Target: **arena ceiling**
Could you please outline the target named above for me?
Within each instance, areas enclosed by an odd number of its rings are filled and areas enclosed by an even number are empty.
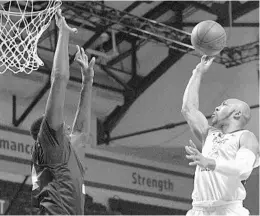
[[[137,98],[186,53],[173,49],[168,49],[168,55],[149,72],[144,75],[137,67],[138,61],[142,61],[139,54],[150,39],[152,42],[170,46],[168,42],[160,40],[159,36],[164,36],[163,30],[168,31],[168,26],[184,30],[190,27],[194,27],[201,20],[197,20],[193,22],[189,21],[189,17],[201,11],[208,14],[206,15],[227,28],[230,24],[228,12],[229,8],[229,1],[123,1],[79,2],[73,1],[63,2],[63,12],[69,24],[80,28],[79,34],[75,35],[72,43],[78,43],[86,49],[91,48],[97,50],[104,51],[109,54],[112,50],[111,29],[116,31],[115,36],[119,54],[111,59],[100,59],[99,66],[96,74],[95,85],[102,88],[121,94],[124,99],[123,105],[115,107],[102,122],[104,131],[108,133],[113,129]],[[257,22],[237,22],[238,19],[244,15],[259,8],[259,1],[232,1],[232,25],[235,27],[256,27],[260,24]],[[102,44],[94,45],[95,42],[100,39],[103,33],[110,35],[110,39]],[[39,49],[46,52],[53,51],[55,46],[49,47],[39,45]],[[186,44],[190,44],[189,37],[183,37],[177,35],[176,38]],[[55,33],[51,28],[46,33],[47,40],[54,37]],[[71,55],[70,62],[74,68],[73,59],[75,51],[71,47]],[[235,62],[231,57],[229,65],[224,59],[222,63],[231,66]],[[150,34],[145,34],[140,30],[151,31],[149,32],[157,35],[152,38]],[[157,27],[154,22],[149,20],[154,20],[159,23],[163,23],[164,26]],[[78,79],[79,74],[75,73],[71,79]],[[232,51],[225,51],[232,56]],[[141,34],[144,38],[139,38]],[[135,26],[131,29],[129,26]],[[158,27],[158,30],[152,29]]]

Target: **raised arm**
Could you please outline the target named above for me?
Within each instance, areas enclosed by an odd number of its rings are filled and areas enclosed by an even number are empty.
[[[80,142],[74,142],[73,144],[75,145],[80,144],[78,145],[86,144],[89,138],[91,129],[90,127],[91,121],[91,108],[92,92],[92,88],[94,73],[94,69],[93,69],[95,62],[95,58],[92,58],[89,64],[88,63],[88,58],[83,49],[83,48],[80,49],[78,45],[77,47],[78,51],[76,55],[75,60],[79,63],[81,67],[82,79],[82,87],[80,95],[80,99],[78,105],[75,118],[73,123],[72,132],[72,136],[79,136],[81,137]]]
[[[49,95],[47,101],[45,112],[45,117],[49,125],[52,129],[56,130],[60,127],[63,122],[63,111],[67,84],[69,80],[69,59],[68,48],[69,36],[71,32],[76,32],[76,30],[69,27],[66,23],[65,18],[61,14],[61,10],[59,9],[55,17],[56,19],[56,23],[59,29],[59,33],[56,50],[55,52],[51,77],[51,86]]]
[[[199,110],[199,91],[201,80],[203,75],[209,68],[213,61],[213,57],[209,60],[206,56],[203,56],[200,63],[197,66],[193,71],[192,77],[191,77],[187,86],[184,93],[183,100],[182,109],[182,113],[185,119],[189,125],[194,135],[199,139],[203,146],[209,127],[208,122],[206,118]]]

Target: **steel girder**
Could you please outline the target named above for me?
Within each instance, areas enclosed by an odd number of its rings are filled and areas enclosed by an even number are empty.
[[[157,127],[147,129],[130,133],[128,134],[121,135],[113,137],[111,137],[107,140],[106,140],[102,143],[99,144],[107,143],[111,141],[122,139],[143,134],[145,134],[157,131],[163,130],[167,130],[184,125],[187,125],[187,121],[180,121],[182,122],[170,123],[169,123],[165,125]],[[259,108],[259,104],[258,104],[250,106],[251,111],[253,109],[257,109]],[[212,115],[207,115],[206,118],[209,119],[210,119]]]
[[[178,50],[177,54],[175,50],[175,55],[172,56],[176,59],[172,62],[172,58],[167,58],[158,65],[148,76],[144,78],[138,83],[134,97],[126,98],[124,105],[116,107],[114,111],[107,117],[103,125],[102,129],[107,136],[99,139],[100,144],[104,142],[104,138],[107,142],[109,139],[109,135],[110,133],[122,118],[130,107],[134,102],[141,94],[144,91],[155,81],[164,73],[168,70],[169,67],[184,55],[184,53],[179,51]],[[224,64],[229,67],[236,65],[245,61],[249,61],[249,59],[244,58],[244,59],[235,57],[234,55],[238,56],[237,55],[238,52],[232,52],[232,49],[226,49],[222,51],[220,57],[216,60],[220,63]],[[235,14],[233,14],[233,20],[236,19],[257,7],[257,4],[253,3],[249,3],[243,6],[239,5],[239,6],[235,8]],[[243,50],[244,47],[251,47],[252,52],[254,57],[258,58],[260,56],[254,54],[259,52],[259,46],[255,46],[255,43],[249,45],[249,44],[243,47],[239,47]],[[228,17],[219,17],[217,21],[221,24],[226,24],[228,21]],[[236,63],[234,64],[231,63],[230,60],[234,60],[236,58]],[[166,67],[161,68],[163,64]],[[239,49],[238,47],[233,49]],[[142,83],[142,85],[138,85],[138,84]],[[141,41],[141,43],[146,41]],[[259,2],[258,5],[259,8]],[[244,7],[250,7],[249,8]]]
[[[142,39],[135,48],[137,51],[142,45],[148,41],[154,41],[162,44],[169,48],[177,49],[184,52],[188,52],[193,49],[190,43],[190,34],[177,28],[162,24],[152,20],[141,17],[134,16],[124,11],[123,12],[107,6],[102,6],[102,11],[99,2],[89,2],[85,3],[80,3],[73,6],[74,10],[84,10],[85,12],[104,20],[109,24],[103,28],[107,29],[110,26],[117,24],[117,27],[112,27],[117,29],[121,33],[123,32]],[[244,4],[237,3],[238,5],[234,11],[233,18],[234,20],[243,15],[249,11],[256,8],[260,4],[257,2],[248,2]],[[237,65],[232,62],[233,58],[224,58],[232,55],[232,49],[224,49],[222,53],[215,62],[224,63],[224,65]],[[131,54],[134,50],[130,49],[121,54],[107,63],[108,65],[112,65],[118,62]],[[192,2],[192,4],[197,6],[199,4],[201,9],[208,11],[212,11],[209,6],[204,6],[204,4],[198,3]],[[217,18],[217,21],[221,24],[226,24],[228,20],[227,16]],[[84,44],[83,47],[87,46],[93,42],[91,39],[88,43]],[[100,33],[96,33],[93,37],[95,41],[97,35]],[[83,5],[86,7],[83,9],[79,9]],[[255,55],[253,52],[253,60]]]
[[[145,36],[143,38],[149,37],[147,38],[150,40],[160,42],[166,42],[162,40],[162,39],[161,35],[157,35],[161,32],[160,26],[162,29],[162,26],[172,30],[174,28],[168,28],[168,26],[166,25],[162,25],[158,23],[155,22],[155,24],[156,30],[154,30],[151,20],[141,19],[138,17],[132,20],[136,22],[134,22],[134,29],[132,28],[129,32],[129,24],[131,25],[132,24],[130,19],[128,18],[132,16],[126,13],[124,15],[126,19],[123,19],[123,22],[120,24],[123,24],[123,29],[127,29],[124,31],[127,32],[137,37],[136,32],[138,30],[142,30],[138,32],[140,33],[141,31],[141,36]],[[252,1],[243,4],[238,4],[238,5],[234,10],[233,16],[234,20],[259,6],[259,2],[250,2]],[[169,10],[169,2],[164,2],[160,4],[161,9],[159,11],[155,9],[152,10],[145,15],[146,18],[156,19],[156,15],[161,15],[161,11],[165,12]],[[112,8],[108,9],[114,11],[114,13],[112,17],[111,16],[105,17],[107,23],[109,21],[108,18],[113,18],[113,19],[110,25],[103,26],[103,31],[108,27],[109,27],[116,22],[116,16],[118,15],[122,16],[122,12],[119,12]],[[228,22],[228,17],[224,16],[220,16],[217,21],[224,25]],[[237,57],[237,48],[235,53],[229,50],[230,51],[226,55],[222,53],[222,56],[227,56],[231,59],[236,60],[236,64],[240,64],[239,63],[238,59],[232,58],[230,58],[231,54],[235,54]],[[137,90],[134,95],[136,96],[132,96],[127,100],[133,101],[137,98],[139,94],[138,92],[143,92],[138,89]],[[81,24],[76,22],[78,21],[68,19],[68,23],[73,23],[73,25],[79,25]],[[143,44],[137,41],[137,43],[132,51],[136,52],[137,49],[139,44],[139,47]],[[91,30],[97,30],[97,28],[94,28],[90,25],[88,26],[84,24],[85,28]],[[206,6],[205,8],[203,5],[199,5],[201,9],[208,10],[208,13],[210,9]],[[103,5],[102,6],[102,13],[97,15],[104,15],[104,8],[108,8]],[[92,6],[98,2],[86,2],[83,4],[91,4]],[[137,3],[133,3],[129,8],[134,8],[138,5]],[[121,31],[117,35],[122,34],[119,36],[123,36],[124,39],[126,34]],[[147,27],[154,31],[148,32],[143,29]],[[167,36],[167,31],[168,30],[163,29],[163,34]],[[95,7],[93,8],[91,12],[98,12]],[[250,53],[254,53],[255,47],[253,47],[249,45],[252,49],[250,49],[254,51]],[[183,53],[179,52],[178,52],[180,57],[181,57]],[[220,61],[223,63],[227,64],[227,61]],[[134,38],[135,37],[126,37],[130,39],[130,40]],[[81,14],[85,13],[87,11],[81,11]],[[79,8],[73,8],[77,11],[77,13]],[[50,37],[52,33],[51,33],[46,37]],[[89,40],[87,46],[91,44]],[[139,78],[140,79],[141,78],[136,76],[135,79]],[[149,80],[146,82],[151,84],[153,83],[148,82]],[[98,23],[91,23],[92,25]],[[176,37],[180,36],[178,33]],[[74,78],[70,79],[74,81]],[[167,38],[166,36],[166,41],[167,43]],[[155,68],[160,68],[159,66]],[[74,19],[77,16],[75,15]],[[195,4],[196,7],[196,3],[192,3]],[[188,46],[188,50],[190,49]],[[244,50],[243,48],[240,50]],[[242,59],[243,61],[246,59]],[[157,73],[153,73],[151,74],[155,74]],[[88,11],[88,8],[84,8],[87,9]],[[143,23],[139,22],[142,21]],[[165,40],[164,36],[163,39]],[[144,77],[143,82],[145,79]],[[68,10],[68,8],[65,9]],[[65,6],[66,8],[66,3]],[[100,34],[101,30],[99,33]],[[259,46],[258,49],[259,51]],[[76,77],[75,80],[76,82]],[[133,79],[132,82],[133,84]],[[132,103],[127,103],[130,104]]]
[[[220,57],[215,59],[215,61],[221,64],[223,64],[228,68],[241,65],[242,64],[253,61],[258,60],[259,60],[259,41],[255,41],[255,42],[250,43],[240,46],[228,47],[223,50],[220,54]]]
[[[147,76],[141,79],[137,76],[130,81],[129,84],[133,86],[135,90],[134,95],[126,95],[124,105],[116,107],[112,112],[106,119],[103,124],[102,130],[104,130],[105,131],[100,134],[106,134],[106,136],[101,138],[99,136],[98,143],[100,144],[104,142],[104,139],[109,141],[109,135],[111,131],[123,117],[124,116],[126,112],[138,97],[150,86],[161,76],[175,63],[186,53],[175,50],[169,50],[169,54],[165,59],[161,61],[159,65],[152,70]],[[185,8],[181,8],[183,9],[178,11],[178,19],[176,24],[180,28],[181,28],[182,22],[182,10]],[[145,42],[144,39],[139,41],[139,43],[141,43]]]
[[[242,27],[257,28],[259,27],[259,23],[255,22],[250,22],[242,23],[244,22],[240,22],[238,23],[232,23],[232,27]],[[183,27],[194,27],[199,23],[195,22],[184,22],[183,25]],[[230,27],[229,23],[226,23],[221,26],[225,27]],[[165,23],[166,25],[168,24],[166,23]]]
[[[118,106],[106,119],[103,126],[106,133],[111,132],[111,131],[123,117],[124,116],[126,112],[139,96],[148,88],[160,77],[175,63],[183,56],[184,56],[184,53],[179,51],[173,51],[175,52],[169,55],[165,58],[165,59],[161,61],[159,65],[152,70],[147,76],[139,81],[135,89],[136,89],[134,97],[127,98],[122,106]]]
[[[176,49],[176,44],[182,47],[178,48],[183,50],[185,52],[194,49],[188,44],[183,43],[182,41],[190,37],[190,33],[181,30],[155,21],[150,19],[145,18],[136,16],[126,12],[117,10],[113,8],[106,6],[101,7],[101,3],[97,1],[88,1],[83,3],[73,3],[73,6],[70,7],[71,10],[80,10],[85,12],[104,21],[105,24],[114,27],[110,27],[118,31],[123,32],[129,35],[162,44],[170,48]],[[91,22],[96,22],[95,20]]]
[[[164,1],[158,5],[143,15],[142,18],[151,19],[151,20],[155,20],[163,14],[170,10],[171,9],[171,5],[169,1]],[[136,40],[136,38],[130,35],[120,31],[116,34],[116,40],[118,44],[122,43],[125,39],[127,41]],[[104,44],[104,50],[107,51],[111,50],[112,49],[112,45],[111,42],[108,42]]]

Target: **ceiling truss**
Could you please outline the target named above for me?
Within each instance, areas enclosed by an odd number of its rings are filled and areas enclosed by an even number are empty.
[[[193,27],[197,23],[187,22],[183,22],[182,18],[187,15],[187,11],[191,11],[204,10],[217,16],[217,22],[224,26],[229,26],[229,18],[227,13],[220,13],[215,7],[222,7],[223,11],[229,9],[227,4],[216,5],[214,2],[184,1],[166,1],[162,2],[141,17],[133,16],[130,12],[141,4],[147,4],[146,2],[136,1],[129,5],[123,12],[107,6],[97,1],[78,2],[66,1],[61,5],[68,24],[83,28],[96,33],[87,41],[81,45],[84,49],[89,48],[100,36],[104,32],[112,28],[117,30],[116,37],[117,45],[125,41],[131,44],[131,48],[111,60],[106,64],[99,64],[105,73],[119,83],[122,89],[119,89],[94,82],[94,86],[121,93],[124,97],[124,104],[115,108],[100,125],[100,130],[102,130],[102,136],[98,137],[98,142],[103,142],[109,135],[130,107],[139,96],[175,63],[183,56],[187,53],[194,54],[193,50],[190,43],[190,34],[181,29],[188,26]],[[148,41],[161,44],[169,48],[168,56],[164,59],[145,77],[140,77],[137,72],[137,61],[136,52]],[[259,46],[258,41],[238,47],[225,48],[216,59],[218,63],[223,64],[227,67],[236,66],[259,58]],[[243,4],[239,2],[232,2],[233,12],[233,26],[242,27],[258,27],[258,23],[235,23],[235,20],[247,13],[259,7],[259,1],[249,1]],[[55,52],[55,47],[51,42],[49,47],[41,46],[41,41],[47,40],[54,41],[52,38],[57,36],[56,30],[47,30],[43,35],[39,42],[39,49]],[[154,21],[170,10],[175,11],[177,15],[173,23],[161,23]],[[126,71],[113,66],[131,55],[131,71]],[[103,44],[103,48],[106,52],[112,49],[111,39]],[[118,77],[120,73],[129,75],[131,79],[127,83]],[[50,70],[45,67],[38,71],[41,73],[50,74]],[[75,77],[70,77],[70,81],[81,82],[81,80]],[[73,64],[74,54],[70,58],[70,64]],[[74,15],[68,14],[72,11]]]

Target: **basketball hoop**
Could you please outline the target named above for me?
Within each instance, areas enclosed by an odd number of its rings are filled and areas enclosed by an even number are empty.
[[[32,0],[26,0],[24,1],[16,0],[0,5],[0,74],[2,74],[9,70],[15,73],[24,72],[29,75],[33,70],[37,70],[39,66],[43,66],[43,61],[37,56],[37,47],[38,41],[44,31],[48,28],[53,17],[61,4],[61,0],[36,1]]]

